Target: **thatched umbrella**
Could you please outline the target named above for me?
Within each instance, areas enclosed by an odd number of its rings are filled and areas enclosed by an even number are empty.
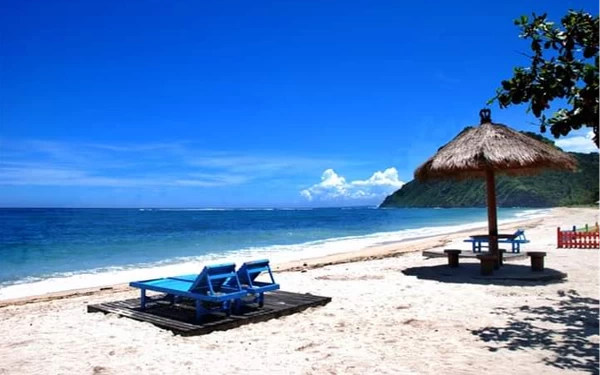
[[[457,135],[454,139],[439,149],[436,154],[415,170],[415,178],[420,181],[424,181],[433,179],[482,177],[486,178],[489,234],[489,249],[491,253],[497,256],[498,250],[498,240],[496,201],[495,182],[495,175],[499,173],[514,175],[526,175],[538,173],[542,168],[575,170],[577,166],[575,159],[569,155],[548,144],[544,143],[514,130],[505,125],[492,123],[490,109],[482,109],[480,113],[481,120],[480,125],[466,130]]]

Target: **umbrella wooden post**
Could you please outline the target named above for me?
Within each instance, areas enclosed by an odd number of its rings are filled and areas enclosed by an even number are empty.
[[[489,252],[496,257],[496,269],[500,266],[500,260],[498,254],[498,245],[497,212],[496,203],[495,180],[494,171],[488,168],[486,171],[487,199],[488,213],[489,241]]]

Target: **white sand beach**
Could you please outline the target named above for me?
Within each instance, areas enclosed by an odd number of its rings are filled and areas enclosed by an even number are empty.
[[[427,280],[402,273],[409,268],[446,264],[445,258],[424,259],[420,251],[436,247],[469,248],[463,241],[467,234],[461,233],[370,248],[357,252],[276,265],[276,279],[284,290],[333,297],[329,304],[285,317],[202,336],[182,337],[148,324],[117,316],[85,312],[88,304],[136,297],[139,291],[121,286],[102,291],[96,290],[3,302],[0,306],[0,374],[166,374],[170,373],[289,374],[547,374],[598,373],[599,249],[556,249],[556,226],[569,227],[598,221],[598,209],[556,208],[546,218],[502,226],[502,232],[524,225],[531,243],[523,245],[523,251],[547,251],[546,266],[567,273],[569,277],[563,282],[536,284],[525,282],[477,281],[458,283],[445,280]],[[513,262],[528,265],[529,258]]]

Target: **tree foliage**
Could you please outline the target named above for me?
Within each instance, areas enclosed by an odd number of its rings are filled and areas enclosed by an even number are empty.
[[[520,37],[531,41],[531,49],[534,55],[527,55],[531,63],[530,67],[515,67],[512,78],[502,81],[495,97],[488,104],[498,101],[500,108],[524,103],[528,103],[528,111],[540,120],[540,129],[543,134],[548,126],[555,138],[567,135],[572,129],[578,129],[583,126],[592,128],[594,133],[594,141],[598,147],[599,93],[598,59],[599,43],[599,18],[583,11],[569,11],[562,19],[560,25],[548,21],[546,14],[533,16],[531,20],[526,16],[522,16],[514,22],[522,31]],[[545,112],[550,109],[550,102],[557,100],[560,108],[547,119]]]
[[[556,146],[555,142],[539,134],[527,131],[522,131],[521,133],[526,135],[537,140],[541,142],[549,145],[561,151],[563,150],[560,147]]]

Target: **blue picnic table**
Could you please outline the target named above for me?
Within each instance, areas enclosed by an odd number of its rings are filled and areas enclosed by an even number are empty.
[[[524,230],[518,229],[515,233],[511,234],[498,234],[498,244],[511,244],[511,251],[514,253],[520,253],[520,245],[531,242],[526,239],[525,235]],[[477,235],[473,235],[468,239],[464,240],[464,242],[472,243],[472,252],[481,252],[483,247],[489,247],[489,234],[479,234]]]

